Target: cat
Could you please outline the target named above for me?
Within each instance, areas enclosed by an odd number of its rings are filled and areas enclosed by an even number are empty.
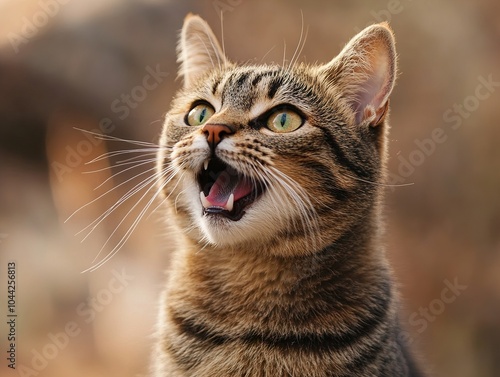
[[[349,376],[421,376],[401,336],[397,317],[398,301],[391,272],[381,242],[383,229],[381,217],[382,197],[387,156],[388,108],[397,73],[397,63],[393,33],[386,23],[369,26],[353,38],[335,59],[324,65],[237,65],[229,61],[207,23],[200,16],[188,15],[182,28],[178,50],[183,87],[175,97],[165,119],[158,156],[157,169],[168,210],[168,219],[174,222],[179,240],[161,305],[152,371],[154,377],[289,376],[298,377]]]

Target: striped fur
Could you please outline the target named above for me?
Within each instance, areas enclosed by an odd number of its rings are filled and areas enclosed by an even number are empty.
[[[394,84],[396,63],[392,33],[386,24],[372,26],[356,36],[333,62],[320,66],[297,64],[289,66],[238,66],[228,61],[207,24],[197,16],[188,16],[181,35],[179,51],[184,87],[176,97],[166,118],[161,143],[164,147],[158,157],[158,171],[163,177],[163,189],[171,218],[178,231],[179,242],[161,307],[153,371],[154,377],[289,376],[297,377],[354,376],[418,376],[400,338],[397,317],[397,297],[381,243],[381,186],[384,181],[387,124],[385,119],[389,94]],[[205,213],[199,197],[200,186],[197,180],[205,162],[215,156],[260,187],[263,192],[246,210],[238,221]],[[186,114],[199,101],[210,104],[216,110],[208,123],[228,125],[233,132],[211,150],[203,127],[186,125]],[[294,132],[282,134],[273,133],[265,127],[266,113],[284,103],[303,117],[304,124]]]

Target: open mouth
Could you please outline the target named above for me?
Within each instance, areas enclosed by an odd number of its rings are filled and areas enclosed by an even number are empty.
[[[243,217],[245,208],[254,202],[263,192],[263,186],[246,177],[233,168],[217,158],[206,161],[198,177],[198,182],[201,188],[200,197],[205,215],[212,215],[223,216],[234,221],[238,221]]]

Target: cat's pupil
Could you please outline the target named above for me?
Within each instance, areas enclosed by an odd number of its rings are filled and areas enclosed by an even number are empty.
[[[204,118],[205,120],[206,112],[206,108],[204,108],[201,112],[199,118],[199,122],[202,123],[203,123]]]
[[[284,127],[286,123],[287,115],[286,113],[283,113],[280,118],[280,123],[281,127]]]

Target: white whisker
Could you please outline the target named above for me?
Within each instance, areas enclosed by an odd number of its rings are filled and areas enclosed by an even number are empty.
[[[283,56],[282,69],[285,69],[286,55],[286,41],[284,41],[284,47]]]
[[[353,176],[349,174],[344,174],[350,178],[366,183],[376,186],[392,188],[390,187],[404,187],[411,186],[415,184],[416,183],[412,182],[401,184],[388,184],[376,182],[371,181],[367,180],[357,177]]]
[[[137,156],[135,156],[125,159],[116,161],[116,163],[111,167],[117,167],[118,165],[119,164],[131,162],[137,160],[146,156],[153,155],[155,160],[157,159],[157,154],[159,150],[160,149],[153,149],[153,150],[149,152],[145,152]]]
[[[82,174],[91,174],[100,172],[111,169],[112,168],[117,168],[132,165],[132,167],[130,168],[141,166],[147,163],[150,163],[156,161],[156,157],[152,158],[150,158],[142,160],[137,159],[133,161],[123,162],[111,165],[99,169],[84,171],[83,170]],[[145,156],[140,156],[143,157]]]
[[[138,189],[134,191],[132,195],[137,193],[144,188],[151,182],[153,182],[143,195],[136,202],[125,215],[115,228],[102,247],[98,254],[93,261],[94,263],[100,254],[124,221],[154,187],[157,187],[157,183],[161,181],[163,178],[168,177],[158,188],[155,193],[142,210],[134,221],[129,229],[118,243],[112,250],[105,259],[109,260],[108,256],[112,254],[114,255],[123,245],[137,226],[139,222],[150,207],[153,202],[158,196],[166,185],[174,178],[174,174],[167,176],[172,173],[172,168],[168,167],[160,173],[154,175],[152,180],[143,185]],[[122,198],[120,202],[127,200]]]
[[[290,177],[274,167],[270,167],[266,173],[276,181],[283,189],[293,202],[297,205],[297,209],[300,214],[299,218],[302,223],[302,227],[311,240],[313,247],[316,247],[316,240],[319,228],[319,225],[316,212],[308,194],[305,190],[292,179]]]
[[[300,34],[299,41],[292,57],[288,66],[289,70],[298,60],[303,49],[305,45],[306,39],[307,39],[308,29],[306,31],[304,36],[304,16],[302,10],[301,11],[301,32]]]
[[[107,182],[112,179],[113,179],[122,174],[130,170],[140,167],[144,165],[147,165],[152,163],[155,162],[155,159],[149,159],[147,160],[143,160],[142,162],[136,163],[134,165],[115,173],[109,177],[96,187],[96,188],[93,189],[96,190],[103,186]],[[137,176],[138,175],[134,176],[137,177]],[[124,165],[119,165],[122,166]]]
[[[263,56],[260,61],[262,63],[263,61],[267,56],[268,55],[275,49],[276,45],[275,45],[269,49]]]
[[[155,173],[136,185],[131,189],[124,195],[114,204],[100,216],[90,224],[75,235],[77,235],[83,232],[92,227],[92,228],[82,241],[83,242],[97,227],[102,221],[119,207],[132,196],[157,178]],[[136,178],[141,175],[154,170],[157,168],[151,168],[131,178],[117,186],[116,187],[126,183],[131,180]],[[114,189],[113,187],[106,193],[101,196],[101,197]],[[171,168],[169,168],[167,173],[171,173]],[[91,203],[100,198],[100,197],[93,200]]]
[[[128,240],[151,205],[164,188],[174,176],[171,177],[161,184],[134,221],[125,234],[111,251],[99,262],[83,272],[94,271],[111,259],[121,248]],[[94,263],[104,248],[121,225],[134,209],[157,184],[152,184],[130,210],[128,211],[104,244],[98,254],[93,261]],[[164,171],[161,175],[155,176],[157,182],[168,174],[168,171]]]
[[[83,209],[90,205],[119,187],[125,184],[141,175],[145,174],[152,170],[156,169],[155,168],[151,168],[136,175],[136,176],[132,177],[125,181],[113,187],[98,197],[87,203],[76,210],[64,221],[64,223],[68,222],[74,215],[78,213]]]
[[[145,179],[131,189],[106,211],[90,224],[75,235],[77,235],[85,231],[90,228],[91,228],[87,235],[83,238],[81,242],[82,242],[96,229],[98,225],[119,207],[124,203],[131,197],[155,180],[157,179],[156,174],[153,175]],[[149,170],[154,170],[154,168],[153,168]]]
[[[104,153],[89,161],[85,163],[87,165],[114,157],[126,154],[138,153],[142,153],[149,154],[157,153],[161,148],[157,147],[155,148],[135,149],[131,149],[115,151],[108,152]]]
[[[166,196],[166,197],[162,199],[158,205],[151,211],[151,214],[145,219],[149,219],[149,218],[153,212],[154,213],[162,206],[165,201],[169,199],[169,196]],[[182,173],[177,183],[174,187],[174,191],[182,179],[184,173]],[[177,200],[177,198],[176,197],[175,204]],[[182,190],[181,192],[183,192]]]
[[[98,139],[108,141],[117,141],[124,142],[135,145],[144,146],[149,146],[158,147],[158,145],[150,142],[139,141],[127,139],[120,138],[105,134],[98,133],[91,131],[86,130],[75,127],[72,127],[76,130],[93,135],[96,139]]]
[[[221,18],[220,16],[221,22],[221,35],[222,51],[224,56],[226,56],[225,46],[224,29],[223,15],[223,11],[221,9]]]
[[[176,213],[178,213],[177,206],[177,202],[179,198],[179,196],[185,192],[187,190],[185,189],[181,191],[180,191],[176,197],[174,201],[174,209]],[[178,179],[181,180],[182,178],[182,174],[181,177]]]

